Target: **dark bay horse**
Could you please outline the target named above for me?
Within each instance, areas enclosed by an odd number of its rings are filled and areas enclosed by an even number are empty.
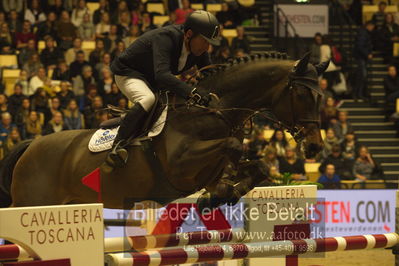
[[[225,202],[233,202],[246,193],[258,183],[266,179],[267,174],[257,161],[240,162],[243,135],[242,124],[257,111],[268,109],[275,118],[294,131],[296,140],[302,141],[306,157],[312,157],[322,149],[322,140],[319,127],[319,112],[318,108],[321,97],[317,79],[325,70],[329,63],[325,63],[315,66],[308,63],[309,55],[298,61],[287,60],[285,55],[272,52],[234,60],[228,65],[210,71],[198,82],[198,87],[216,93],[221,101],[212,103],[210,109],[191,107],[169,108],[168,121],[162,133],[152,140],[153,148],[159,160],[161,169],[155,169],[143,154],[143,148],[139,146],[129,147],[129,160],[127,166],[109,174],[101,173],[101,190],[102,200],[106,208],[126,208],[126,198],[133,201],[156,200],[164,204],[204,188],[208,191],[202,199],[202,203],[216,205]],[[11,206],[31,206],[97,202],[97,193],[82,184],[81,179],[100,165],[104,160],[107,152],[93,153],[88,150],[87,145],[94,130],[75,130],[56,133],[20,145],[4,160],[1,172],[0,192],[4,208],[8,199],[12,199]],[[226,166],[234,170],[232,175],[223,175]],[[176,99],[176,105],[185,101]],[[158,172],[162,172],[163,178],[159,178]]]

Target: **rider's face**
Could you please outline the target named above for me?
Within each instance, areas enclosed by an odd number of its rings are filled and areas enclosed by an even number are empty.
[[[191,37],[191,42],[189,42],[190,48],[190,52],[194,54],[195,56],[199,56],[203,54],[204,52],[208,51],[209,47],[209,42],[200,35],[195,35],[197,36],[192,37],[190,35],[192,35],[192,31],[189,35],[189,37]]]

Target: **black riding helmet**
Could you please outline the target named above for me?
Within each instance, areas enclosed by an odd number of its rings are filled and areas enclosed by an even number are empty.
[[[188,16],[184,25],[184,30],[185,32],[190,29],[192,30],[194,34],[200,34],[204,38],[211,44],[216,46],[220,45],[220,25],[216,17],[212,14],[206,11],[202,10],[198,10],[193,12]]]

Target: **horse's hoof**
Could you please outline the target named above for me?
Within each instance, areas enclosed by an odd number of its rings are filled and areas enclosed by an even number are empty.
[[[199,196],[199,197],[197,200],[197,205],[198,211],[202,214],[208,211],[209,211],[211,204],[211,196],[209,192],[206,192]]]

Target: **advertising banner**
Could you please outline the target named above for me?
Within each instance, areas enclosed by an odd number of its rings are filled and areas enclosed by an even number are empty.
[[[286,5],[280,4],[275,6],[275,13],[280,15],[275,17],[276,21],[278,19],[280,23],[275,23],[276,27],[276,31],[279,30],[280,36],[285,36],[285,30],[284,26],[286,19],[281,12],[277,12],[277,8],[280,8],[284,13],[295,29],[297,34],[301,37],[309,38],[314,37],[315,33],[328,34],[329,21],[328,14],[328,5],[303,5],[305,4],[297,5],[294,4],[290,5]],[[288,27],[289,36],[293,38],[294,33],[291,27]],[[279,29],[276,25],[280,25]]]
[[[326,237],[344,236],[370,234],[381,234],[395,231],[395,190],[318,190],[318,201],[315,207],[314,214],[314,225],[324,232]]]

